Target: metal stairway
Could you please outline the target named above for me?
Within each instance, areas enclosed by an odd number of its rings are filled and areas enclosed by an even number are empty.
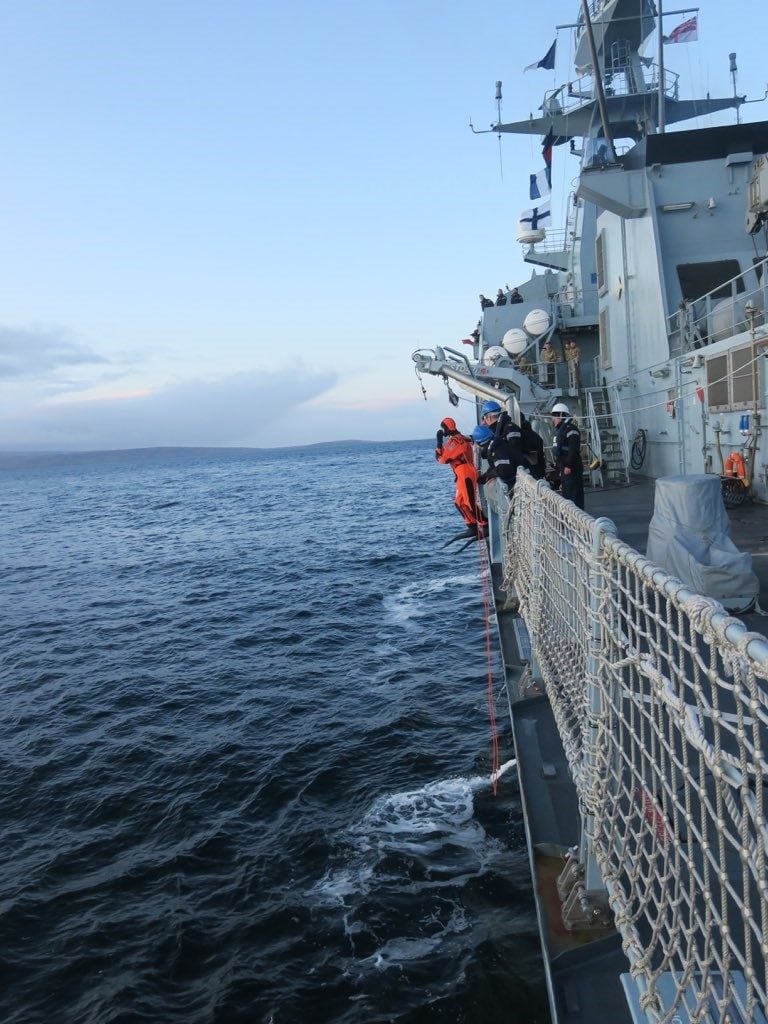
[[[597,387],[585,389],[586,421],[589,427],[589,441],[593,458],[600,463],[599,469],[593,470],[593,483],[597,486],[626,486],[630,483],[629,470],[629,442],[618,390],[613,387]]]

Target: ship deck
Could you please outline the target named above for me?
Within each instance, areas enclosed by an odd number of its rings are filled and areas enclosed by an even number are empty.
[[[528,655],[527,640],[513,612],[501,611],[498,620],[508,691],[537,912],[545,955],[547,984],[558,1024],[592,1024],[596,1018],[595,993],[600,992],[599,1018],[617,1024],[632,1024],[633,1018],[619,977],[630,970],[617,932],[596,931],[589,933],[567,932],[563,926],[555,882],[564,862],[562,854],[578,840],[577,797],[548,700],[535,684],[523,689],[523,670]],[[587,492],[586,511],[594,517],[606,516],[614,522],[620,539],[644,554],[654,505],[655,481],[638,477],[629,487]],[[760,583],[759,605],[768,610],[768,516],[764,505],[749,503],[729,511],[732,540],[740,550],[753,554],[753,569]],[[768,617],[755,613],[739,616],[750,631],[768,633]]]
[[[646,552],[649,524],[653,514],[655,483],[653,479],[636,477],[629,487],[588,491],[586,498],[586,511],[596,518],[604,515],[615,523],[620,539],[642,553]],[[728,510],[732,540],[739,550],[752,554],[752,568],[760,583],[759,606],[768,612],[768,508],[762,503],[748,502],[736,508]],[[750,630],[764,634],[768,633],[768,617],[755,612],[737,616]]]

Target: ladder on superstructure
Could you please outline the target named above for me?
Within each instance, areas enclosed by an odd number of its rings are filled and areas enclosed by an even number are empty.
[[[603,386],[585,389],[585,417],[589,430],[589,442],[592,458],[599,462],[599,467],[593,471],[593,483],[599,486],[627,486],[630,482],[629,469],[630,459],[629,442],[620,397],[616,388]]]

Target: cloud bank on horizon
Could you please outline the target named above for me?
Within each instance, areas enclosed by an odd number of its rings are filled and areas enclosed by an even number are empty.
[[[344,397],[340,373],[330,370],[314,370],[301,366],[278,370],[241,372],[212,378],[191,378],[131,391],[127,372],[59,329],[0,328],[0,397],[24,383],[26,399],[16,407],[4,400],[0,418],[0,449],[7,451],[65,451],[119,449],[164,446],[242,446],[265,447],[313,443],[322,440],[381,439],[380,413],[396,409],[398,427],[392,440],[429,435],[439,411],[433,406],[428,413],[415,393],[411,396]],[[118,381],[110,394],[101,393],[106,382]],[[86,374],[73,380],[72,370]]]

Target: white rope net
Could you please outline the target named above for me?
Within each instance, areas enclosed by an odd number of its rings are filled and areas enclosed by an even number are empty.
[[[505,585],[515,587],[577,790],[583,820],[591,823],[591,844],[640,994],[640,1005],[652,1021],[671,1022],[682,1019],[715,1024],[764,1022],[767,1002],[768,904],[766,789],[768,782],[768,642],[733,619],[714,601],[696,595],[614,537],[611,523],[596,521],[526,475],[519,474],[505,550]]]

